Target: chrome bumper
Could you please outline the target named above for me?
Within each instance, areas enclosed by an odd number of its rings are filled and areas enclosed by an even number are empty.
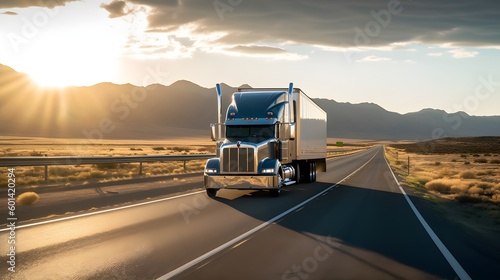
[[[222,189],[220,188],[235,189],[275,189],[279,188],[279,181],[278,176],[236,176],[220,175],[212,176],[204,175],[204,184],[205,188]]]

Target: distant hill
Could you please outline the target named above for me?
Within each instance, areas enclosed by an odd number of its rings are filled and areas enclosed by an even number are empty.
[[[156,84],[145,87],[138,87],[130,84],[118,85],[110,83],[102,83],[88,87],[71,87],[64,89],[39,88],[25,75],[0,64],[0,135],[52,137],[121,139],[159,139],[173,137],[196,136],[209,136],[208,125],[216,120],[216,96],[214,88],[204,88],[185,80],[178,81],[168,86]],[[500,116],[484,117],[470,116],[464,113],[448,114],[442,110],[426,109],[414,113],[402,114],[390,112],[375,104],[367,103],[358,104],[342,103],[325,99],[314,99],[328,114],[328,136],[338,138],[382,139],[395,140],[405,139],[416,140],[461,136],[500,136]],[[223,108],[228,105],[235,88],[222,84],[223,98]]]
[[[480,137],[450,137],[433,140],[424,141],[413,143],[395,144],[391,144],[392,147],[403,149],[409,153],[416,153],[425,154],[429,153],[454,154],[467,154],[471,153],[476,154],[475,156],[480,153],[486,156],[493,154],[500,154],[500,137],[486,136]],[[499,161],[496,157],[495,161]]]

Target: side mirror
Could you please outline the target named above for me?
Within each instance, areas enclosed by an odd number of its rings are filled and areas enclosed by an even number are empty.
[[[210,124],[211,132],[211,137],[212,141],[216,141],[217,140],[216,135],[216,131],[215,126],[214,124]]]

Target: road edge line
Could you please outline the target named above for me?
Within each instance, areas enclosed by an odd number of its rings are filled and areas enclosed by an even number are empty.
[[[47,224],[57,222],[79,218],[100,214],[105,213],[112,212],[125,209],[141,206],[174,199],[183,197],[200,193],[205,192],[205,190],[200,190],[202,191],[197,191],[185,194],[149,201],[139,203],[130,205],[122,206],[114,208],[87,213],[76,215],[74,216],[64,217],[56,219],[44,221],[28,224],[17,226],[16,225],[16,229],[26,228],[29,227]],[[9,228],[0,229],[0,232],[7,231],[9,230]]]
[[[278,215],[259,225],[223,244],[179,267],[160,277],[156,280],[164,280],[169,279],[181,273],[197,264],[222,251],[234,245],[255,233],[263,228],[284,217],[299,208],[307,204],[313,200],[328,192],[334,188],[339,186],[339,184],[347,179],[367,165],[379,152],[379,150],[366,162],[357,169],[336,183],[315,195],[285,211]]]
[[[429,225],[425,220],[402,187],[397,179],[384,154],[384,159],[393,177],[405,199],[419,221],[435,244],[450,265],[457,275],[461,280],[470,280],[471,278],[452,254],[442,242]]]

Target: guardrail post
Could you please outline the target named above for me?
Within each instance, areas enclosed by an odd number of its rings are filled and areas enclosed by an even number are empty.
[[[410,175],[410,158],[408,155],[408,175]]]
[[[45,183],[49,182],[48,181],[48,165],[45,165]]]
[[[143,166],[142,165],[142,160],[140,163],[139,175],[142,175],[142,170]]]
[[[185,173],[186,171],[186,160],[184,160],[184,165],[183,163],[184,171]]]

